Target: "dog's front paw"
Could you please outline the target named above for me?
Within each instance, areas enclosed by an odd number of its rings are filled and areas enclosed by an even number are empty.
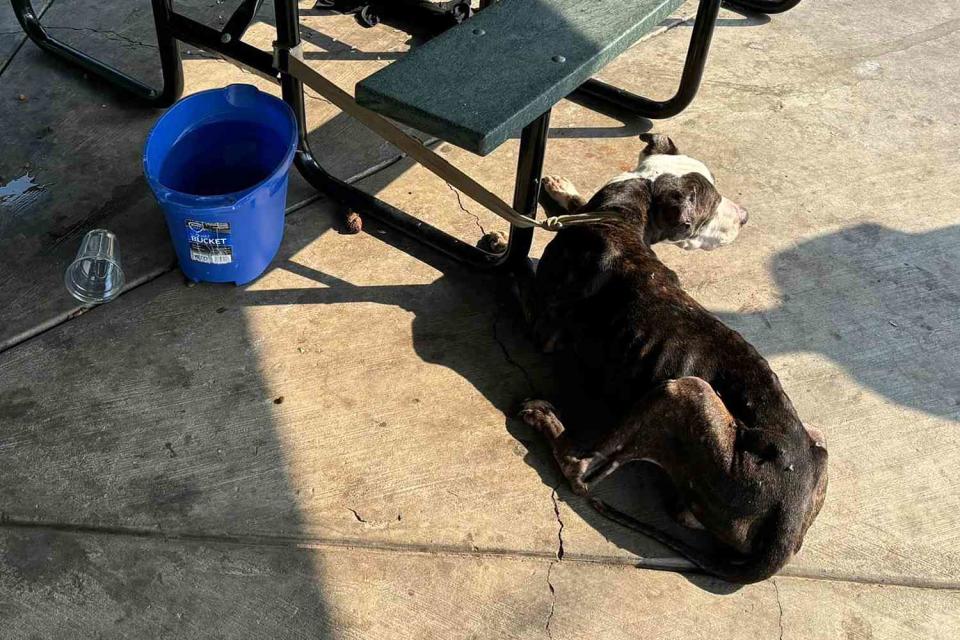
[[[569,479],[569,485],[573,493],[581,497],[587,497],[590,493],[590,489],[588,485],[578,479]]]
[[[544,400],[531,399],[524,401],[518,414],[521,419],[528,425],[539,431],[544,427],[544,421],[548,416],[555,415],[555,409],[552,404]]]
[[[543,177],[541,183],[542,189],[559,205],[566,210],[570,210],[575,202],[579,201],[580,195],[578,191],[571,181],[563,177],[550,175]]]

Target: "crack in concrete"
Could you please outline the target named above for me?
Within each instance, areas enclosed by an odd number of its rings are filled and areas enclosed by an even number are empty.
[[[551,603],[545,624],[545,630],[549,638],[552,638],[551,625],[555,610],[557,597],[556,596],[556,590],[552,582],[551,577],[554,566],[563,560],[564,556],[564,546],[563,535],[564,525],[560,513],[557,490],[560,482],[552,488],[551,499],[555,518],[558,524],[558,529],[557,534],[558,544],[556,552],[556,558],[548,567],[546,582],[551,595]]]
[[[319,95],[314,95],[312,90],[307,90],[307,87],[304,87],[304,95],[309,98],[327,104],[333,104],[329,100]]]
[[[157,45],[136,40],[113,30],[99,29],[88,27],[51,26],[50,26],[43,25],[46,30],[64,30],[89,32],[104,35],[109,37],[111,36],[116,40],[123,41],[133,45],[157,49]]]
[[[564,554],[564,545],[563,536],[564,524],[561,517],[559,507],[557,489],[559,486],[559,482],[558,485],[553,488],[551,495],[552,504],[556,520],[559,526],[557,534],[558,542],[556,557],[558,561],[563,560]]]
[[[155,49],[159,48],[156,44],[140,41],[113,30],[88,27],[50,26],[43,26],[48,30],[64,30],[88,32],[103,35],[112,40],[126,43],[130,45]],[[184,51],[188,55],[193,55],[203,59],[225,62],[229,62],[218,55],[210,54],[200,49],[197,48]],[[242,67],[237,67],[246,74],[247,71]]]
[[[782,604],[780,598],[779,589],[777,584],[775,580],[771,578],[771,582],[774,588],[778,607],[779,611],[778,623],[779,627],[779,640],[783,640],[784,631],[783,622],[783,611]]]
[[[482,235],[486,235],[486,232],[480,221],[479,216],[465,207],[462,201],[460,192],[448,182],[446,184],[451,191],[455,194],[459,208],[464,212],[473,217],[476,225],[480,231]]]
[[[538,395],[537,390],[532,378],[527,370],[521,364],[514,360],[505,344],[501,339],[499,335],[498,328],[500,320],[502,307],[498,305],[496,313],[493,320],[493,337],[499,346],[507,363],[519,370],[525,379],[529,388],[530,398]]]
[[[544,628],[547,634],[548,638],[552,638],[551,625],[555,610],[556,604],[556,591],[551,580],[551,575],[553,568],[559,561],[559,560],[553,562],[548,566],[547,577],[547,585],[551,595],[551,602],[550,609],[548,613]]]
[[[347,508],[354,516],[357,521],[361,523],[367,524],[369,522],[363,518],[358,512],[358,511],[352,508],[348,507]]]

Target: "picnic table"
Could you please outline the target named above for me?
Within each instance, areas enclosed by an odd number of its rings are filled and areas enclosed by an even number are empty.
[[[677,115],[693,101],[701,81],[721,0],[700,1],[677,93],[666,100],[651,100],[593,78],[603,67],[659,25],[684,0],[483,0],[476,15],[416,48],[401,59],[358,83],[353,97],[302,61],[298,0],[274,0],[277,35],[273,51],[263,51],[244,42],[242,37],[259,12],[263,0],[242,0],[220,31],[176,12],[172,0],[151,0],[163,83],[154,88],[48,35],[30,0],[11,0],[15,15],[31,40],[43,49],[120,88],[146,106],[169,107],[183,94],[183,73],[178,40],[230,59],[278,83],[298,122],[299,146],[294,163],[309,183],[361,214],[371,216],[464,262],[483,268],[509,267],[526,258],[537,226],[536,211],[552,106],[569,95],[586,96],[589,107],[657,119]],[[476,248],[337,178],[325,170],[308,144],[303,84],[309,86],[471,198],[512,223],[508,248],[499,254]],[[479,155],[487,155],[519,132],[520,146],[513,203],[508,205],[472,178],[395,125],[394,121],[410,126]],[[751,11],[778,13],[794,7],[801,0],[736,0],[733,4]]]

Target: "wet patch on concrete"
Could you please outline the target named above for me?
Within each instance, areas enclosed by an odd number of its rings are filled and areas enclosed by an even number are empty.
[[[29,172],[0,186],[0,216],[0,226],[4,225],[3,217],[9,216],[14,217],[22,214],[40,199],[46,190],[46,186],[37,182],[36,177]]]

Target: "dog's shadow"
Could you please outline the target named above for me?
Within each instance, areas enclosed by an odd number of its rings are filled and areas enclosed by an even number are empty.
[[[954,377],[946,376],[960,347],[960,330],[953,321],[960,299],[957,248],[960,244],[960,225],[914,235],[869,224],[834,232],[805,242],[775,256],[770,264],[783,302],[778,308],[717,314],[741,332],[767,357],[778,353],[810,351],[828,356],[859,382],[903,406],[956,420],[960,411],[960,390]],[[616,558],[642,567],[682,570],[691,582],[711,592],[728,593],[737,587],[687,571],[691,566],[653,541],[606,519],[568,489],[544,440],[514,416],[523,398],[536,397],[556,401],[565,424],[581,442],[605,420],[589,402],[571,401],[586,385],[577,383],[575,375],[557,375],[564,366],[534,348],[505,281],[456,265],[426,247],[368,223],[371,235],[436,268],[442,276],[424,285],[356,286],[292,261],[280,266],[323,284],[321,288],[245,292],[246,304],[322,304],[368,302],[398,306],[413,313],[412,340],[416,353],[425,361],[447,367],[469,382],[505,415],[505,428],[528,449],[524,461],[538,473],[547,488],[556,489],[559,500],[616,547],[635,555]],[[659,469],[637,462],[623,468],[596,488],[596,496],[610,505],[699,546],[712,546],[704,536],[676,526],[663,509],[665,488]],[[585,534],[580,524],[567,521],[567,555],[576,556]]]
[[[553,399],[570,396],[579,383],[555,374],[558,363],[537,350],[530,340],[506,278],[487,275],[458,265],[422,246],[368,220],[366,227],[371,235],[427,263],[443,274],[430,284],[358,286],[290,259],[277,266],[325,286],[293,289],[249,290],[242,293],[245,305],[333,304],[369,302],[400,307],[412,313],[412,343],[417,355],[425,361],[451,369],[473,386],[505,416],[505,429],[527,449],[523,461],[535,470],[548,489],[557,491],[558,501],[572,509],[581,519],[615,545],[638,557],[619,556],[616,561],[669,570],[691,568],[673,553],[649,539],[602,517],[585,499],[572,494],[557,467],[545,439],[515,417],[521,401],[530,397]],[[620,510],[669,530],[679,529],[665,514],[658,496],[663,489],[660,471],[643,463],[627,466],[604,482],[596,496]],[[594,426],[601,409],[592,406],[584,417],[571,415],[570,429],[576,435],[585,435],[581,425]],[[730,592],[728,584],[687,573],[690,581],[713,592]],[[576,545],[565,548],[566,553],[577,555]],[[562,406],[571,408],[574,403],[564,402]]]

